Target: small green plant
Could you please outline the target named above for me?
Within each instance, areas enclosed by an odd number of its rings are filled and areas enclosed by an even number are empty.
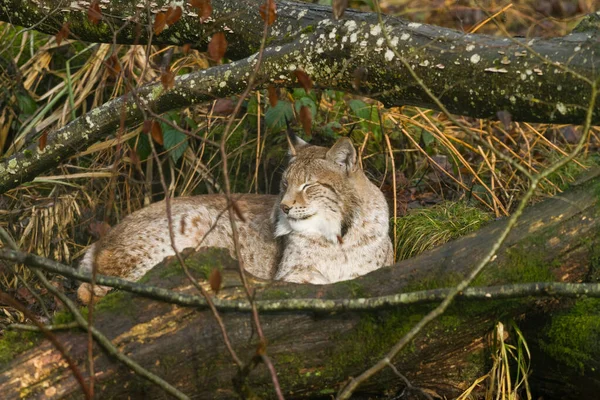
[[[412,210],[405,216],[396,220],[396,256],[397,260],[407,259],[452,240],[472,232],[478,229],[492,218],[492,214],[464,202],[446,202],[429,208]]]

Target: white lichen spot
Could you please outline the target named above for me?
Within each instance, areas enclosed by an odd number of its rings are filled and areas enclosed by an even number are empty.
[[[17,160],[13,158],[13,159],[10,160],[7,165],[8,165],[7,171],[11,174],[16,174],[16,169],[18,165],[18,164]]]
[[[516,104],[516,97],[513,95],[512,94],[509,98],[509,99],[512,104]]]
[[[376,36],[380,34],[381,32],[381,26],[379,25],[373,25],[370,30],[370,34]]]
[[[528,69],[524,72],[528,75],[532,75],[533,71],[529,69]]]
[[[467,44],[466,51],[468,51],[469,52],[475,49],[475,45],[471,44],[469,44],[468,46]]]
[[[419,64],[420,66],[425,67],[429,66],[430,62],[427,60],[425,60],[420,63]]]
[[[394,36],[390,41],[391,45],[394,47],[396,47],[398,43],[399,39],[398,37]]]
[[[94,124],[92,120],[89,115],[87,115],[85,116],[85,120],[91,129],[92,128],[94,127]]]
[[[231,73],[231,70],[226,70],[224,74],[224,79],[227,80],[228,80],[231,75],[232,71]]]
[[[299,20],[303,18],[308,12],[308,9],[305,9],[301,10],[298,14],[297,19]]]
[[[357,40],[357,35],[358,34],[354,33],[352,34],[351,34],[350,38],[350,42],[353,43],[355,43]]]
[[[562,86],[560,85],[557,86],[557,91],[561,91],[562,90]]]
[[[219,87],[222,88],[224,88],[227,84],[227,82],[226,81],[222,81],[219,83]]]
[[[405,32],[401,35],[400,39],[404,41],[408,40],[410,38],[410,34]]]
[[[420,23],[412,22],[408,24],[408,27],[411,28],[415,29],[420,27],[422,24]]]
[[[345,22],[345,25],[348,31],[352,31],[356,29],[357,28],[357,24],[356,22],[352,20],[349,20]]]
[[[540,76],[543,75],[543,71],[542,70],[538,68],[534,68],[533,71],[534,72],[538,75]]]
[[[385,39],[383,38],[379,38],[376,43],[378,47],[381,47],[382,46]]]
[[[500,73],[505,73],[509,72],[504,68],[501,68],[492,67],[484,69],[485,72]]]
[[[556,107],[559,112],[564,115],[567,113],[567,107],[562,103],[560,102],[556,104]]]
[[[475,53],[470,58],[470,62],[474,64],[476,64],[481,60],[481,56],[479,54]]]
[[[522,73],[521,72],[520,77],[522,80],[526,80],[527,79],[527,75],[524,73]]]
[[[575,47],[574,50],[576,52],[580,51],[581,49],[581,48],[579,45]]]
[[[394,52],[392,50],[388,49],[387,49],[384,56],[386,61],[391,61],[395,56]]]
[[[439,69],[444,69],[445,67],[445,65],[444,65],[440,63],[441,64],[437,64],[436,67]]]
[[[368,43],[366,40],[362,40],[364,41],[361,41],[360,46],[363,47],[367,47]]]
[[[288,70],[293,71],[295,71],[297,68],[298,67],[294,64],[289,64],[288,66]]]
[[[511,63],[510,59],[508,57],[504,56],[501,61],[501,64],[507,65]]]
[[[280,51],[282,47],[281,46],[277,46],[273,49],[277,52],[279,52]]]

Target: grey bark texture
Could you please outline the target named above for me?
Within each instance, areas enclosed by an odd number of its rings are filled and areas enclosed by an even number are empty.
[[[497,321],[503,321],[507,327],[513,319],[521,329],[533,354],[531,384],[535,395],[550,399],[585,399],[600,389],[597,361],[600,357],[600,348],[590,343],[578,366],[571,366],[547,350],[552,338],[548,333],[553,320],[587,299],[533,298],[492,298],[458,302],[392,362],[416,386],[443,398],[453,398],[490,370],[490,335]],[[380,358],[390,346],[431,308],[433,304],[415,304],[357,312],[299,311],[261,312],[261,322],[268,342],[268,350],[287,398],[328,397],[336,392],[348,376],[355,376]],[[238,371],[224,347],[219,330],[209,311],[160,303],[123,292],[115,292],[97,305],[95,326],[111,338],[118,348],[193,398],[232,398],[235,394],[232,383]],[[596,171],[564,194],[530,207],[509,237],[493,263],[486,268],[476,285],[533,282],[543,277],[560,282],[597,282],[599,277],[600,215],[600,172]],[[477,232],[417,257],[349,282],[321,286],[255,282],[257,300],[363,298],[448,286],[460,280],[478,261],[505,223],[501,219]],[[81,398],[80,389],[55,350],[47,341],[42,340],[0,369],[0,393],[7,398]],[[164,393],[141,380],[98,350],[96,354],[97,395],[103,398],[166,398]],[[217,297],[225,299],[244,298],[233,261],[222,252],[192,254],[187,265],[201,275],[216,265],[223,266],[224,288]],[[258,350],[249,312],[225,311],[222,315],[233,345],[240,357],[248,362]],[[176,287],[193,294],[193,289],[183,276],[177,263],[167,261],[151,271],[144,279],[145,283],[168,288]],[[405,384],[390,369],[377,375],[360,388],[357,398],[398,393]],[[274,397],[268,370],[260,364],[246,377],[249,390],[265,399]],[[72,356],[85,365],[86,335],[70,330],[57,335],[68,346]],[[584,341],[600,334],[594,324],[574,328]],[[573,351],[559,338],[554,345]],[[415,392],[405,398],[422,398]],[[483,388],[478,388],[474,395],[481,395]],[[599,315],[590,313],[591,321]]]
[[[500,110],[510,113],[513,120],[581,124],[590,100],[591,87],[599,80],[600,36],[596,14],[589,15],[574,32],[564,37],[549,39],[503,38],[471,34],[384,16],[381,24],[376,14],[347,10],[342,21],[333,21],[330,7],[281,1],[277,3],[277,19],[269,29],[268,45],[256,81],[257,89],[272,84],[289,87],[298,85],[293,72],[299,67],[308,73],[318,88],[338,90],[368,96],[381,101],[387,106],[415,105],[431,108],[438,107],[423,87],[428,88],[450,112],[477,117],[495,117]],[[47,146],[42,153],[35,144],[8,159],[0,160],[0,194],[28,181],[94,142],[116,131],[121,119],[130,126],[143,120],[142,107],[160,113],[216,98],[242,93],[256,64],[263,22],[259,14],[260,0],[213,1],[213,17],[202,24],[195,11],[185,1],[182,19],[158,35],[152,35],[153,15],[169,6],[169,2],[112,1],[100,3],[104,19],[96,26],[87,20],[88,1],[66,2],[58,6],[55,2],[0,0],[0,20],[53,34],[67,21],[73,37],[88,41],[125,44],[146,43],[181,45],[189,43],[203,50],[214,32],[225,32],[229,44],[227,54],[234,62],[178,77],[174,88],[164,92],[159,84],[141,87],[134,92],[88,113],[48,136]],[[592,123],[600,122],[600,102],[596,102]],[[415,81],[407,68],[415,72],[421,82]]]

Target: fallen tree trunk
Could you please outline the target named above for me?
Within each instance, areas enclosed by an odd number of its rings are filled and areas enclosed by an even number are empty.
[[[293,71],[301,69],[308,73],[318,88],[336,90],[370,97],[380,101],[387,107],[409,105],[438,109],[442,106],[452,113],[484,118],[495,117],[499,111],[509,112],[513,121],[549,122],[582,124],[592,99],[592,83],[599,79],[600,45],[596,13],[588,16],[578,30],[562,38],[542,39],[504,38],[470,34],[385,16],[380,24],[377,14],[347,10],[343,21],[331,20],[331,8],[292,2],[278,2],[277,20],[269,29],[268,44],[254,82],[257,89],[273,85],[284,87],[299,86]],[[127,95],[109,102],[76,119],[58,131],[49,133],[46,146],[41,150],[36,142],[7,159],[0,160],[0,193],[29,181],[95,142],[115,132],[122,123],[130,126],[143,121],[145,109],[159,114],[213,99],[243,93],[254,70],[264,23],[258,11],[263,0],[245,0],[232,5],[226,0],[213,1],[214,19],[200,24],[197,13],[185,3],[181,19],[163,32],[152,37],[153,43],[180,45],[191,43],[203,49],[214,32],[225,32],[228,43],[228,55],[237,61],[177,77],[172,89],[164,90],[161,84],[143,86]],[[0,0],[0,20],[22,25],[50,33],[57,33],[64,23],[69,23],[72,36],[83,40],[113,43],[145,43],[150,41],[154,15],[167,8],[170,2],[151,3],[142,13],[138,2],[111,1],[102,3],[103,20],[96,27],[87,20],[88,1],[75,1],[59,5],[44,2]],[[600,122],[600,101],[593,108],[592,123]]]
[[[485,300],[459,300],[394,360],[394,365],[413,385],[439,396],[453,398],[490,370],[488,336],[497,321],[518,320],[533,353],[531,382],[535,395],[547,398],[580,399],[600,389],[597,364],[600,352],[593,340],[600,335],[597,324],[577,325],[578,335],[591,342],[582,344],[588,351],[574,367],[555,349],[569,350],[569,342],[551,343],[553,316],[567,315],[569,309],[589,300],[522,298],[517,299],[493,298]],[[286,398],[327,397],[336,392],[348,376],[355,376],[380,358],[434,304],[415,304],[408,306],[386,307],[358,312],[262,311],[261,320],[273,361]],[[176,306],[138,297],[124,292],[115,292],[97,305],[95,326],[107,335],[119,349],[190,396],[200,398],[230,398],[235,396],[232,381],[237,371],[223,343],[219,329],[209,311]],[[592,178],[575,185],[566,193],[530,207],[509,237],[494,261],[477,280],[478,286],[543,281],[574,282],[597,281],[600,256],[600,173],[595,172]],[[506,221],[497,221],[475,233],[417,257],[380,270],[353,281],[324,286],[259,283],[256,298],[274,303],[283,299],[328,299],[369,297],[449,286],[464,277],[495,239]],[[6,398],[46,398],[81,397],[80,388],[57,352],[47,341],[41,339],[35,347],[24,352],[3,368],[0,378],[0,392]],[[166,398],[164,394],[97,350],[95,361],[97,395],[102,398]],[[197,271],[208,271],[210,265],[223,265],[225,279],[219,298],[244,298],[235,271],[235,262],[219,251],[191,255],[187,264]],[[234,348],[244,361],[249,361],[257,350],[256,335],[252,334],[250,314],[243,312],[223,312],[223,317]],[[191,290],[175,263],[168,262],[149,272],[146,283],[164,287],[183,287],[187,292]],[[391,394],[404,388],[404,382],[389,369],[375,376],[359,389],[362,395]],[[86,336],[79,331],[61,332],[57,335],[83,367],[87,349]],[[264,366],[259,366],[248,375],[249,387],[259,396],[274,397],[269,374]],[[587,316],[598,319],[597,308]]]

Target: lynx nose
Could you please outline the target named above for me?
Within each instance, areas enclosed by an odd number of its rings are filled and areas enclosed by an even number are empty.
[[[280,203],[280,207],[282,211],[286,214],[288,214],[291,208],[290,206],[289,208],[289,206],[282,203],[281,205]]]

